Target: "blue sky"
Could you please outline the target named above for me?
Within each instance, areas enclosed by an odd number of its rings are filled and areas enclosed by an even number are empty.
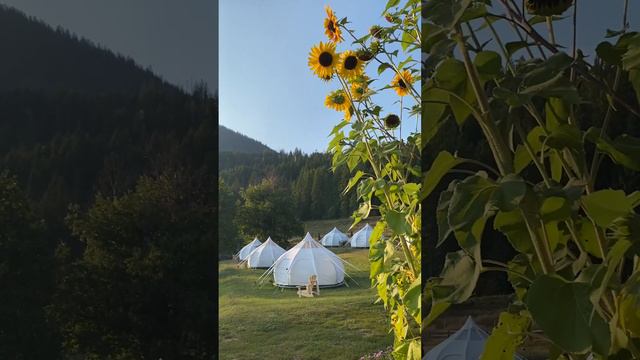
[[[328,136],[332,129],[342,118],[341,113],[324,107],[324,100],[328,92],[339,88],[338,81],[328,84],[321,81],[312,73],[307,64],[308,54],[312,46],[321,41],[326,42],[323,26],[325,16],[324,5],[331,5],[338,18],[347,17],[357,34],[364,35],[372,24],[386,25],[386,20],[381,17],[386,1],[357,0],[313,1],[285,0],[270,1],[262,0],[221,0],[219,10],[220,56],[219,75],[220,103],[220,124],[258,140],[275,150],[291,150],[298,148],[305,152],[325,151],[329,140]],[[398,98],[393,91],[387,89],[386,94],[376,97],[376,102],[387,111],[399,112],[399,104],[393,104]],[[389,69],[373,86],[379,88],[388,84],[393,76]],[[402,132],[403,138],[416,128],[416,120],[404,121]],[[377,65],[372,63],[367,67],[370,78],[377,77]],[[338,51],[343,51],[351,47],[346,34],[345,41],[338,45]],[[404,106],[415,104],[407,95]]]

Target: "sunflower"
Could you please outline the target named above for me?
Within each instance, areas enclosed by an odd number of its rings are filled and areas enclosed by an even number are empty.
[[[338,56],[335,51],[336,44],[330,42],[325,44],[321,42],[312,48],[308,60],[308,64],[312,71],[319,77],[324,80],[330,79],[338,61]]]
[[[358,101],[362,100],[364,95],[368,90],[368,77],[366,76],[359,76],[358,78],[351,82],[351,94],[353,98],[353,100]]]
[[[408,70],[403,70],[395,76],[391,83],[391,85],[399,96],[404,96],[408,94],[410,85],[413,83],[413,78],[411,74]]]
[[[393,114],[391,114],[384,118],[384,123],[387,128],[393,129],[399,126],[400,124],[400,119],[397,115]]]
[[[358,58],[356,52],[349,50],[347,50],[340,55],[339,60],[337,66],[338,73],[344,78],[351,79],[357,76],[362,74],[364,69],[364,62]]]
[[[341,31],[339,27],[337,18],[330,7],[326,5],[325,9],[327,14],[327,18],[325,18],[324,23],[325,33],[330,40],[336,43],[343,41]]]
[[[345,94],[343,90],[337,90],[332,92],[328,94],[325,100],[325,106],[329,108],[333,109],[337,111],[348,111],[350,107],[349,100],[347,94]]]
[[[527,11],[533,15],[548,16],[561,15],[565,11],[573,4],[573,0],[527,0],[526,3]]]

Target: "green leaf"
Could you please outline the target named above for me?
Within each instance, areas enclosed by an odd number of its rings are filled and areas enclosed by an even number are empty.
[[[596,128],[590,128],[586,134],[586,138],[590,141],[596,144],[597,148],[608,155],[614,162],[636,171],[640,171],[640,139],[623,134],[612,141],[606,137],[600,137],[600,129]]]
[[[422,130],[423,144],[427,144],[436,134],[442,124],[442,120],[448,105],[449,99],[449,94],[442,90],[432,87],[423,91],[422,98]]]
[[[521,49],[525,48],[528,46],[534,46],[537,44],[533,43],[528,43],[525,41],[515,41],[513,42],[509,42],[505,44],[505,46],[507,53],[510,57],[516,52]]]
[[[480,218],[487,214],[487,206],[497,186],[492,181],[487,178],[486,173],[480,172],[476,175],[470,176],[455,186],[448,212],[449,224],[453,230],[463,230],[468,229]]]
[[[494,228],[504,233],[511,244],[518,252],[530,254],[534,251],[529,233],[524,223],[524,220],[519,210],[515,211],[507,212],[499,212],[494,219]]]
[[[453,188],[447,190],[440,193],[436,214],[437,221],[438,227],[438,239],[436,247],[439,247],[446,239],[452,231],[451,227],[449,226],[448,215],[448,211],[450,203],[451,198],[453,195]],[[455,182],[451,184],[455,187]]]
[[[448,0],[432,0],[425,3],[422,8],[423,20],[438,25],[447,29],[450,29],[458,23],[466,10],[472,2],[471,0],[458,0],[454,1]]]
[[[551,221],[559,221],[567,219],[571,217],[572,211],[572,207],[570,202],[566,198],[557,196],[551,196],[544,199],[541,206],[540,211],[541,218],[544,222]]]
[[[379,75],[380,75],[387,69],[392,68],[392,66],[388,63],[383,63],[379,65],[377,70],[378,74]]]
[[[454,232],[456,239],[458,243],[461,248],[470,251],[477,246],[479,246],[482,238],[482,236],[487,219],[486,216],[479,219],[472,225],[470,229],[460,230]]]
[[[413,340],[409,343],[409,347],[407,353],[407,360],[421,360],[421,348],[420,341],[418,340]]]
[[[531,324],[531,319],[528,313],[524,312],[516,314],[507,312],[503,312],[499,315],[498,324],[493,330],[486,342],[484,350],[482,354],[481,360],[513,360],[515,356],[517,348],[523,343],[526,334]]]
[[[607,189],[594,192],[588,195],[582,196],[582,201],[589,216],[595,221],[597,225],[606,228],[616,219],[624,216],[632,212],[632,206],[624,191],[618,190]]]
[[[481,267],[480,263],[474,260],[466,251],[461,250],[447,254],[442,272],[440,275],[440,280],[438,284],[433,286],[434,296],[434,300],[455,303],[455,304],[464,302],[470,297],[475,287],[480,274]],[[479,256],[479,246],[476,251]],[[442,297],[438,296],[439,293],[443,295]]]
[[[407,214],[393,210],[387,210],[384,214],[385,220],[394,234],[399,235],[410,233],[411,229],[406,219]]]
[[[492,80],[496,78],[501,74],[502,70],[502,64],[500,55],[496,52],[492,51],[480,51],[476,56],[474,60],[474,64],[476,67],[480,76],[481,81],[487,81]]]
[[[551,130],[547,139],[546,143],[549,147],[560,150],[567,148],[579,153],[583,148],[582,139],[582,132],[575,125],[563,124],[559,124],[552,130]]]
[[[576,227],[578,232],[577,236],[579,241],[582,248],[590,254],[598,258],[603,258],[603,255],[598,243],[596,232],[596,229],[592,223],[587,218],[581,217],[576,223]]]
[[[447,58],[439,64],[434,73],[434,79],[438,87],[452,91],[458,90],[458,89],[467,82],[466,70],[462,61],[452,58]]]
[[[544,331],[545,335],[564,351],[574,353],[583,352],[592,349],[600,354],[608,355],[609,343],[610,335],[608,326],[598,313],[594,313],[592,304],[589,299],[590,289],[589,284],[569,282],[556,275],[542,275],[536,279],[529,289],[526,299],[527,306],[536,324]]]
[[[383,269],[384,261],[384,255],[385,243],[382,239],[382,235],[386,226],[386,224],[382,221],[378,221],[376,225],[372,231],[369,241],[370,279],[375,280],[378,274],[382,273]]]
[[[455,157],[445,150],[439,153],[424,177],[423,187],[423,198],[428,197],[440,182],[443,176],[454,167],[464,162],[466,160]]]
[[[350,179],[347,186],[343,192],[343,194],[346,194],[352,188],[354,187],[359,180],[364,174],[361,170],[358,170],[354,176]]]
[[[393,7],[397,6],[400,2],[400,0],[388,0],[388,1],[383,12],[383,16],[391,7]]]
[[[556,129],[559,125],[568,123],[569,113],[569,108],[563,100],[559,98],[549,98],[545,104],[545,108],[546,126],[547,130],[552,131]]]
[[[596,52],[598,56],[606,63],[610,65],[618,66],[621,64],[623,55],[626,51],[626,49],[617,47],[610,43],[606,41],[599,43],[596,48]]]
[[[519,174],[523,170],[532,162],[532,158],[526,148],[522,145],[518,145],[515,152],[514,157],[514,169],[515,173]]]
[[[516,175],[510,174],[500,179],[491,200],[496,205],[499,210],[507,212],[516,209],[524,197],[527,189],[526,184],[523,179]]]
[[[403,303],[406,307],[409,314],[413,316],[418,325],[421,321],[421,299],[422,289],[421,274],[419,274],[417,278],[410,284],[409,288],[403,297]]]

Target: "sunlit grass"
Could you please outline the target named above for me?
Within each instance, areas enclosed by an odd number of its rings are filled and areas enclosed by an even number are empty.
[[[338,248],[332,250],[360,270],[356,270],[347,266],[347,271],[359,285],[347,277],[349,287],[321,289],[319,298],[298,298],[295,289],[278,289],[267,281],[259,288],[255,283],[265,270],[238,269],[233,261],[222,261],[219,265],[219,349],[220,359],[298,359],[302,360],[321,359],[358,359],[361,355],[379,350],[391,345],[392,337],[387,333],[388,325],[382,304],[374,304],[375,290],[369,288],[367,249]]]

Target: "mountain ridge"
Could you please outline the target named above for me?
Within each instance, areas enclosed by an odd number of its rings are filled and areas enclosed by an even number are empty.
[[[276,152],[264,144],[239,132],[228,128],[222,125],[219,125],[219,142],[218,146],[219,152],[253,153]]]

